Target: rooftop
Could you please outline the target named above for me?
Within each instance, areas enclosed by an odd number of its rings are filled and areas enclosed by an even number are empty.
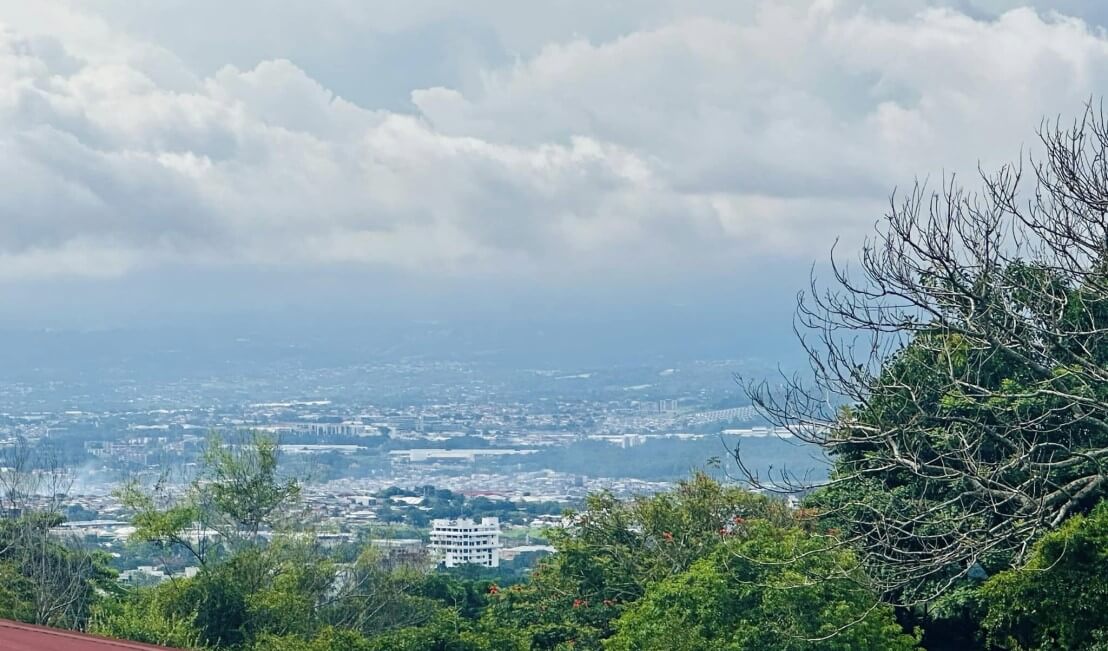
[[[30,625],[7,620],[0,620],[0,649],[7,651],[121,651],[125,650],[140,651],[164,651],[168,648],[99,637],[58,629]]]

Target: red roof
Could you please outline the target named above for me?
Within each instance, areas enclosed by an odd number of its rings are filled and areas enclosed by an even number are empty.
[[[65,630],[36,626],[0,619],[0,648],[4,651],[147,651],[159,650],[164,651],[168,648],[93,636]]]

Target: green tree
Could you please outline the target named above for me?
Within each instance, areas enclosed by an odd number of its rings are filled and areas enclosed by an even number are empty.
[[[616,621],[653,590],[681,578],[695,565],[755,531],[774,531],[784,539],[807,540],[799,533],[810,521],[798,518],[781,502],[722,485],[704,475],[696,475],[670,492],[623,502],[607,494],[590,495],[583,513],[573,517],[574,525],[565,530],[550,532],[557,553],[539,565],[528,582],[501,589],[496,588],[480,624],[483,631],[508,630],[519,631],[528,649],[597,649],[616,632]],[[757,540],[764,542],[772,537],[768,532]],[[870,594],[868,607],[874,607],[875,598]],[[751,529],[752,522],[763,529]],[[829,558],[839,558],[829,551]]]
[[[312,638],[290,635],[281,636],[268,633],[262,634],[254,645],[253,651],[370,651],[369,641],[356,632],[328,627]]]
[[[9,561],[1,561],[0,566],[0,586],[4,586],[0,591],[0,619],[5,619],[29,622],[34,620],[33,593],[34,586],[32,581],[22,573],[17,565]]]
[[[352,631],[328,627],[311,639],[295,636],[262,635],[252,651],[503,651],[524,650],[512,637],[511,633],[503,632],[490,635],[473,631],[470,623],[446,609],[436,614],[434,618],[418,626],[407,627],[369,638]]]
[[[432,622],[442,606],[412,589],[426,578],[426,565],[387,563],[369,546],[342,563],[317,546],[313,529],[295,514],[301,513],[298,480],[282,476],[278,466],[278,445],[266,436],[251,434],[232,447],[213,436],[196,477],[176,494],[167,483],[148,491],[132,483],[119,493],[135,512],[136,542],[186,551],[200,566],[193,579],[176,578],[158,588],[133,590],[123,600],[101,606],[93,622],[94,631],[109,636],[159,643],[194,644],[213,649],[245,649],[272,646],[345,644],[348,640],[360,640]]]
[[[13,446],[0,446],[0,616],[37,624],[76,628],[84,627],[94,603],[116,592],[115,573],[110,567],[108,555],[87,549],[80,541],[59,533],[58,527],[64,523],[64,505],[69,479],[65,470],[51,453],[20,439]]]
[[[904,632],[887,605],[878,604],[873,594],[860,585],[853,556],[825,537],[812,535],[797,527],[785,528],[756,519],[705,558],[696,561],[688,570],[650,586],[644,598],[629,607],[616,623],[617,634],[603,646],[613,651],[693,651],[708,648],[731,651],[758,651],[764,649],[798,651],[866,649],[898,651],[918,648],[916,638]]]
[[[989,642],[1000,648],[1023,651],[1059,651],[1067,649],[1108,649],[1108,503],[1101,502],[1088,516],[1074,516],[1057,530],[1046,535],[1036,544],[1029,561],[1025,566],[1003,572],[989,579],[980,591],[986,614],[983,623]]]
[[[0,610],[11,618],[38,624],[76,628],[84,626],[91,608],[100,598],[117,592],[115,580],[117,574],[110,568],[108,556],[101,552],[91,551],[54,533],[53,528],[62,523],[61,515],[44,512],[29,511],[16,518],[0,519],[0,575],[7,577],[0,585]]]
[[[1040,132],[1043,155],[1025,176],[1019,163],[982,175],[980,189],[964,187],[952,179],[936,190],[922,183],[892,201],[874,236],[864,244],[856,267],[832,259],[832,282],[801,297],[797,318],[812,372],[777,385],[758,383],[747,388],[774,423],[821,447],[834,462],[834,474],[817,504],[829,526],[840,528],[886,599],[905,606],[928,605],[939,595],[968,588],[972,574],[1023,564],[1034,541],[1075,514],[1085,513],[1108,494],[1108,239],[1103,210],[1108,198],[1101,161],[1108,157],[1108,117],[1091,106],[1073,125],[1044,124]],[[751,479],[779,485],[793,478],[776,475],[769,481],[748,471]]]
[[[527,648],[520,645],[520,640],[514,631],[503,630],[497,631],[475,631],[471,623],[459,617],[451,610],[441,610],[428,622],[420,626],[406,628],[374,638],[367,647],[367,651],[523,651]]]
[[[446,607],[454,610],[464,619],[476,619],[488,603],[489,590],[497,582],[487,579],[476,579],[460,578],[453,573],[437,572],[427,575],[413,587],[412,593],[435,601]]]
[[[137,529],[131,538],[137,542],[149,542],[185,550],[201,565],[205,564],[211,551],[228,552],[259,543],[263,532],[286,528],[296,520],[300,484],[296,478],[282,477],[279,471],[279,447],[275,439],[264,434],[253,432],[241,435],[235,443],[227,444],[215,433],[209,438],[198,474],[182,488],[163,478],[149,490],[133,481],[116,491],[124,505],[134,511],[133,520]]]
[[[110,637],[177,648],[200,648],[202,632],[196,627],[197,611],[196,604],[189,601],[193,594],[188,591],[191,581],[174,580],[156,586],[133,589],[120,598],[102,601],[94,608],[89,627],[92,632]]]

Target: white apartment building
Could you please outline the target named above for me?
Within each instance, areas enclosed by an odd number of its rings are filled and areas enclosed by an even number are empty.
[[[453,567],[466,564],[475,564],[487,567],[499,567],[500,532],[498,518],[490,518],[486,517],[477,522],[471,519],[436,519],[432,521],[429,548],[434,556],[448,567]]]

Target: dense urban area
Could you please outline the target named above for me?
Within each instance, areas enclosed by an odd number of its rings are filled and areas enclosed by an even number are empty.
[[[6,458],[29,453],[42,473],[61,472],[66,520],[56,530],[110,552],[123,581],[147,583],[196,570],[182,559],[166,565],[126,544],[134,528],[117,489],[126,482],[186,486],[214,435],[230,448],[260,433],[275,441],[283,472],[303,478],[303,497],[320,541],[328,545],[369,541],[390,549],[428,551],[434,520],[497,518],[497,556],[483,561],[490,566],[505,561],[520,572],[550,550],[543,529],[560,525],[564,510],[579,508],[590,493],[606,491],[622,499],[665,491],[697,469],[725,476],[731,452],[739,442],[766,465],[790,463],[817,473],[825,466],[813,447],[792,440],[788,432],[769,427],[750,404],[741,405],[732,372],[745,364],[734,359],[672,367],[509,371],[461,362],[404,361],[342,369],[327,368],[262,379],[207,379],[142,390],[127,382],[97,386],[100,395],[73,395],[73,386],[4,385],[0,396],[9,410],[0,416]],[[280,385],[297,387],[294,397],[267,402],[236,402],[251,383],[257,393],[274,395]],[[382,405],[356,398],[373,395],[374,384],[389,385],[393,392]],[[46,412],[41,405],[63,403],[67,408]]]

